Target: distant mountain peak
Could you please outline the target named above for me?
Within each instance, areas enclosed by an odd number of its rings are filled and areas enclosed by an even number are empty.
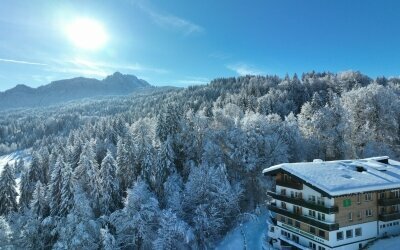
[[[134,85],[138,87],[150,87],[151,85],[147,82],[145,80],[139,79],[136,76],[127,74],[123,74],[117,71],[111,75],[107,76],[104,80],[103,78],[103,82],[107,84],[111,84],[115,85],[117,84],[122,86],[122,85],[126,86],[130,85]]]

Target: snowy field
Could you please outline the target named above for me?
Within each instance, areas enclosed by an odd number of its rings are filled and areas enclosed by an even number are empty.
[[[268,213],[264,212],[254,220],[250,220],[237,227],[227,234],[225,237],[216,248],[216,250],[239,250],[250,249],[254,250],[263,249],[268,249],[264,243],[264,236],[266,235],[267,225],[266,221]]]

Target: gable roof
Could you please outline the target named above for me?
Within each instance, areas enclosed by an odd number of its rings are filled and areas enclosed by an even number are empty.
[[[384,156],[382,157],[377,157],[355,160],[323,161],[319,161],[299,163],[284,163],[267,168],[263,170],[263,175],[273,175],[278,172],[286,172],[300,179],[307,184],[321,192],[330,196],[338,196],[353,193],[360,193],[373,191],[400,188],[400,162],[392,160]]]

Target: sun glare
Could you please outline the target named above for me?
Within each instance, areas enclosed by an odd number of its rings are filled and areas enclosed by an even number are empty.
[[[102,24],[95,20],[86,18],[80,18],[76,19],[67,25],[66,30],[67,35],[71,42],[77,47],[83,49],[92,50],[96,50],[100,49],[104,47],[108,39],[106,32]]]

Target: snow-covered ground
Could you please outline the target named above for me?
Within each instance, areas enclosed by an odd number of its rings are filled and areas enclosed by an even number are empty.
[[[7,163],[11,165],[14,165],[17,160],[23,159],[25,166],[30,163],[31,157],[29,153],[31,151],[27,150],[20,150],[22,151],[17,151],[6,155],[0,156],[0,175]],[[20,173],[16,173],[16,177],[17,191],[19,194],[20,178]]]
[[[386,249],[384,250],[396,249],[400,249],[400,236],[396,236],[398,237],[393,237],[385,239],[381,239],[377,241],[369,247],[366,249],[373,250],[379,250]]]
[[[30,157],[29,150],[20,150],[22,151],[17,151],[9,154],[0,156],[0,175],[7,163],[11,165],[14,165],[17,160],[22,159],[24,160],[25,164],[30,161]]]
[[[250,250],[267,249],[264,243],[264,238],[266,234],[267,229],[267,225],[266,221],[267,217],[267,212],[264,212],[254,220],[250,220],[237,227],[227,234],[224,238],[218,245],[216,248],[218,250],[242,250],[246,249]]]

